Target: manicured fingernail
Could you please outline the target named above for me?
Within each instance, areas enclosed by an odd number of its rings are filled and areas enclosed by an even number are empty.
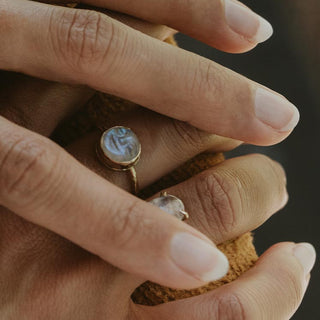
[[[311,244],[307,243],[299,243],[294,247],[293,252],[294,255],[299,261],[303,267],[306,275],[309,274],[313,267],[315,263],[316,257],[316,253],[315,249]]]
[[[267,125],[279,131],[284,132],[293,130],[299,121],[300,116],[297,108],[291,103],[286,99],[263,88],[259,88],[256,90],[255,103],[255,113],[258,119]]]
[[[217,280],[225,276],[229,268],[228,260],[225,255],[214,246],[188,233],[179,233],[172,238],[171,245],[171,258],[177,266],[185,272],[201,281],[208,282]]]
[[[281,209],[285,207],[285,205],[288,203],[289,197],[288,193],[285,189],[282,201],[280,207]]]
[[[260,16],[255,13],[247,7],[234,0],[225,0],[225,13],[227,22],[230,28],[235,32],[258,43],[263,42],[270,38],[273,33],[273,29],[270,23],[266,20]]]

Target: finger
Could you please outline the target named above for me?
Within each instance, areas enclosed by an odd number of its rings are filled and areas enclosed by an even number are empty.
[[[5,26],[2,30],[3,48],[0,54],[0,67],[20,71],[41,77],[68,82],[83,83],[99,90],[107,92],[148,107],[153,110],[189,123],[203,130],[254,144],[266,145],[277,143],[286,137],[298,122],[299,114],[296,108],[284,98],[237,74],[210,61],[151,38],[101,14],[91,11],[71,9],[15,0],[4,8]],[[38,19],[36,24],[28,18],[36,10]],[[20,48],[28,48],[27,52]],[[40,54],[34,55],[34,50]]]
[[[232,283],[224,286],[207,294],[192,298],[153,307],[136,307],[136,311],[140,316],[141,319],[152,319],[156,317],[157,320],[168,319],[196,319],[200,320],[239,319],[256,319],[267,320],[272,319],[277,320],[290,319],[300,304],[308,284],[309,274],[315,262],[315,249],[309,244],[305,244],[281,243],[274,246],[265,253],[254,267]]]
[[[273,214],[283,207],[287,201],[286,181],[284,171],[280,165],[263,155],[251,155],[228,160],[178,185],[162,190],[181,199],[189,215],[187,223],[207,236],[215,243],[221,243],[238,237],[249,231],[254,230],[266,221]],[[156,180],[157,171],[162,168],[155,168],[152,160],[140,166],[138,173],[139,181],[144,186],[145,181],[150,182],[150,176]],[[115,183],[119,183],[119,179],[125,179],[126,175],[116,173],[112,175],[111,171],[96,162],[95,167],[101,169],[100,173]],[[146,279],[135,279],[132,290],[143,283]],[[154,173],[147,171],[149,166],[154,169]],[[93,159],[97,157],[92,153]],[[89,150],[93,148],[88,145]],[[131,187],[126,184],[126,188]],[[157,150],[157,144],[154,149]]]
[[[172,187],[165,190],[170,194],[174,195],[182,200],[190,216],[187,222],[198,230],[209,236],[216,243],[222,243],[228,240],[233,239],[249,231],[256,229],[287,203],[288,197],[286,189],[286,180],[284,171],[278,163],[263,155],[256,154],[239,157],[227,160],[178,185]]]
[[[219,0],[183,1],[168,0],[154,1],[142,0],[133,2],[129,1],[105,0],[84,0],[83,2],[100,7],[106,7],[113,10],[135,16],[154,23],[167,25],[197,39],[224,51],[233,52],[242,52],[250,50],[258,44],[268,39],[272,34],[272,28],[269,22],[262,18],[238,1],[228,0],[223,1]]]
[[[59,83],[42,80],[15,73],[7,73],[2,76],[5,83],[0,92],[0,114],[10,120],[18,124],[48,137],[52,133],[59,123],[74,112],[82,107],[90,98],[94,94],[93,90],[87,87],[66,85]]]
[[[95,91],[85,86],[69,85],[37,79],[20,74],[6,72],[2,72],[0,78],[2,90],[0,92],[0,104],[1,102],[0,114],[10,120],[16,123],[46,136],[50,135],[61,121],[82,107],[94,94]],[[138,30],[158,39],[164,40],[175,32],[175,31],[163,26],[156,25],[133,18],[129,16],[108,11],[107,13],[114,18],[133,27]]]
[[[141,108],[128,112],[122,112],[103,121],[103,127],[108,128],[119,125],[131,128],[136,134],[142,146],[142,151],[140,159],[138,163],[135,167],[140,187],[142,189],[161,178],[197,155],[209,149],[213,152],[217,152],[228,151],[238,146],[241,142],[209,134],[185,123],[158,114]],[[131,186],[128,180],[127,174],[125,174],[109,170],[99,161],[96,154],[95,147],[102,134],[97,132],[78,140],[66,149],[77,159],[89,168],[110,181],[127,190],[131,190]]]
[[[15,125],[0,116],[0,204],[29,221],[46,228],[64,237],[121,269],[140,277],[168,286],[179,288],[188,288],[202,285],[207,282],[224,276],[228,269],[228,260],[214,245],[211,241],[199,232],[181,221],[165,214],[159,209],[129,194],[103,179],[78,163],[63,150],[48,139]]]
[[[164,25],[151,23],[131,16],[110,10],[102,8],[86,6],[87,5],[78,5],[77,8],[84,9],[93,9],[100,12],[105,14],[112,18],[117,20],[124,24],[133,28],[143,33],[153,37],[162,41],[163,41],[177,33],[177,31]]]

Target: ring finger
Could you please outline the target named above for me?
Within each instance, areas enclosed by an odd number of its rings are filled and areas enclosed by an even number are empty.
[[[182,199],[187,209],[191,212],[189,223],[202,232],[212,237],[213,243],[220,243],[231,239],[256,228],[285,205],[288,199],[286,188],[286,178],[284,170],[278,163],[263,155],[255,154],[227,160],[179,184],[164,190]],[[120,124],[132,128],[139,138],[142,148],[141,158],[136,168],[140,186],[144,188],[156,181],[198,154],[212,147],[218,152],[221,144],[228,148],[236,146],[239,142],[206,133],[181,122],[141,109],[132,113],[121,114],[115,118],[109,120],[106,126],[112,127]],[[76,142],[67,148],[70,153],[87,166],[101,175],[124,188],[128,188],[126,175],[120,172],[111,171],[98,161],[94,147],[100,135],[94,134]]]
[[[284,206],[287,201],[286,180],[284,171],[279,164],[262,155],[250,155],[228,160],[191,178],[184,182],[164,190],[181,199],[190,215],[189,224],[208,236],[215,243],[221,243],[239,236],[258,227],[273,214]],[[123,117],[121,123],[138,131],[143,149],[141,160],[137,168],[139,181],[143,188],[147,186],[200,152],[206,150],[213,140],[222,138],[187,127],[187,125],[141,109],[140,114],[137,110],[135,116],[127,114],[127,118]],[[70,152],[92,169],[111,181],[124,186],[127,181],[126,177],[123,173],[113,172],[107,169],[97,161],[94,151],[95,138],[91,136],[69,147]],[[115,120],[111,120],[110,125],[118,124]],[[184,135],[176,128],[184,129]],[[134,285],[142,283],[140,279]]]
[[[142,151],[140,161],[135,166],[140,187],[144,188],[161,178],[197,155],[209,149],[213,152],[219,152],[228,151],[240,145],[240,141],[229,139],[205,132],[183,122],[140,108],[127,112],[118,113],[113,117],[111,116],[104,121],[103,125],[106,129],[119,125],[131,128],[137,135],[142,146]],[[109,170],[99,162],[95,153],[95,147],[102,133],[95,132],[79,140],[67,147],[68,151],[81,162],[91,169],[124,189],[130,189],[126,174],[121,173]]]

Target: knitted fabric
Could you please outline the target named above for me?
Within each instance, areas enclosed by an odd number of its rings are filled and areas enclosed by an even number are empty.
[[[210,291],[234,280],[247,270],[252,267],[258,258],[253,243],[253,239],[250,232],[238,238],[218,245],[219,249],[227,255],[230,265],[230,269],[227,275],[222,279],[197,289],[191,290],[176,290],[164,287],[154,283],[147,282],[135,290],[132,296],[133,301],[140,304],[153,305],[197,295]],[[78,112],[74,117],[58,128],[54,135],[54,139],[63,145],[68,145],[72,141],[90,131],[103,127],[103,124],[113,113],[139,107],[132,103],[109,95],[97,93],[82,111]],[[141,192],[140,197],[146,198],[164,189],[181,182],[202,171],[212,167],[217,164],[223,162],[224,158],[222,154],[204,153],[189,161],[173,172],[147,188]],[[167,42],[174,44],[173,40],[169,39]]]

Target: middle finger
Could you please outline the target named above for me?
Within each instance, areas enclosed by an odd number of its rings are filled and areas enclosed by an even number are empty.
[[[279,164],[265,156],[255,154],[227,160],[177,185],[164,190],[182,200],[190,214],[188,222],[194,227],[212,238],[215,243],[221,243],[253,230],[265,221],[274,213],[283,207],[287,201],[286,180],[284,171]],[[108,121],[107,125],[113,126],[122,125],[132,128],[138,136],[142,146],[141,161],[136,165],[137,176],[141,187],[145,188],[198,154],[212,147],[217,151],[221,151],[220,144],[231,147],[239,142],[208,134],[185,124],[144,110],[134,110],[133,114],[129,113]],[[93,149],[100,135],[93,134],[67,147],[69,152],[88,167],[114,183],[124,188],[129,188],[126,174],[109,170],[97,160]],[[218,143],[221,138],[223,143]]]
[[[15,0],[1,5],[3,20],[0,35],[4,48],[0,52],[0,67],[9,70],[20,71],[47,79],[86,84],[96,89],[116,95],[147,107],[153,110],[189,123],[203,130],[251,143],[263,145],[274,144],[284,139],[297,124],[299,117],[297,109],[284,98],[243,77],[208,60],[148,37],[98,12],[58,7],[20,0]],[[36,13],[38,18],[35,23],[29,16]]]
[[[142,151],[140,159],[136,166],[137,175],[140,187],[144,188],[161,178],[197,155],[209,149],[213,152],[219,152],[228,151],[238,146],[242,142],[207,133],[180,121],[175,120],[141,108],[136,108],[130,111],[120,112],[113,116],[111,114],[104,118],[104,121],[99,121],[98,126],[107,129],[119,125],[131,128],[135,132],[138,137],[142,147]],[[99,162],[95,151],[95,147],[101,136],[101,133],[95,132],[73,143],[67,147],[68,151],[81,162],[94,171],[119,186],[125,189],[130,189],[128,182],[127,175],[122,173],[109,170]]]

